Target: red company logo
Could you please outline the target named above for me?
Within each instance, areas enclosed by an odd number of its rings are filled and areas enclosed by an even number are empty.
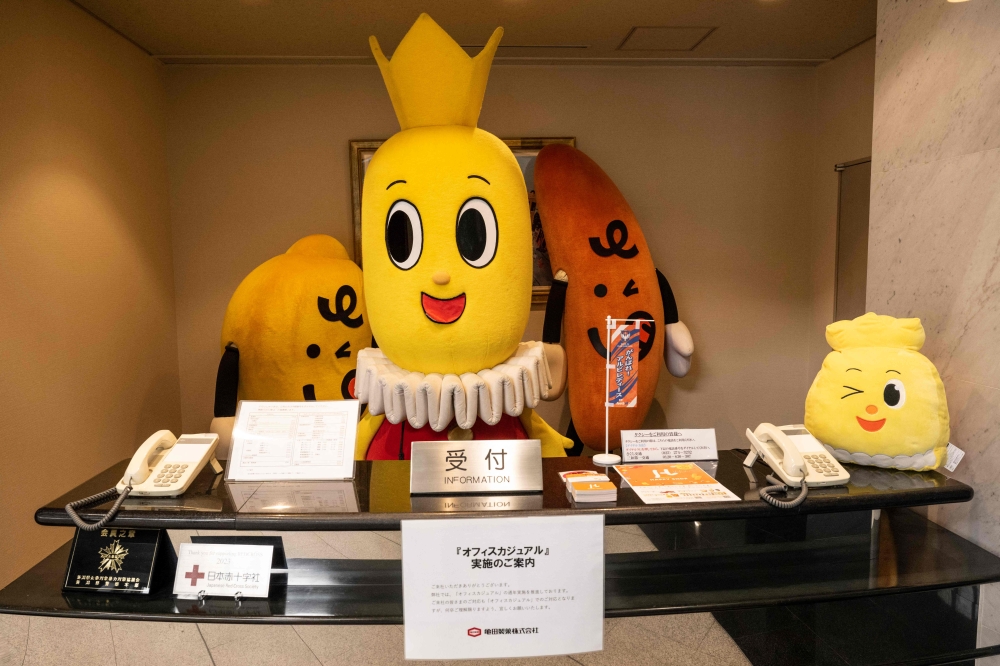
[[[474,627],[467,630],[467,634],[471,637],[477,637],[481,636],[482,632],[481,628]]]

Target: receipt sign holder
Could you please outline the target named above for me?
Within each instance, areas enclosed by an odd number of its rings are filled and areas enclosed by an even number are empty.
[[[622,394],[619,386],[616,390],[616,399],[612,402],[611,393],[611,375],[618,370],[617,363],[612,363],[612,340],[613,334],[617,329],[619,322],[623,322],[627,325],[637,325],[636,340],[638,343],[638,328],[642,322],[652,321],[645,319],[612,319],[609,314],[606,319],[606,358],[604,399],[605,413],[605,452],[594,455],[593,462],[601,466],[612,466],[621,463],[621,456],[611,453],[609,449],[609,411],[610,407],[623,408],[634,408],[638,402],[634,398],[637,394],[638,386],[638,358],[636,357],[634,368],[634,392],[629,391],[633,398],[630,402]],[[623,327],[622,335],[628,335],[628,329]],[[619,344],[623,338],[619,337]]]

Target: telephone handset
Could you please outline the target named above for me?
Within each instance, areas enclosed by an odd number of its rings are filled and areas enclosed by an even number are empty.
[[[214,453],[220,438],[214,433],[191,435],[183,435],[178,439],[168,430],[161,430],[149,437],[139,448],[130,462],[123,477],[115,487],[120,494],[131,485],[131,494],[137,496],[177,496],[185,492],[203,467],[214,459]]]
[[[219,442],[219,436],[214,433],[186,435],[177,438],[168,430],[161,430],[150,436],[138,449],[129,463],[123,476],[116,486],[96,495],[68,504],[65,509],[80,530],[89,531],[102,528],[116,516],[122,503],[130,495],[156,497],[175,497],[184,493],[206,464],[211,463],[217,475],[223,471],[214,454]],[[76,513],[76,509],[103,502],[118,496],[110,511],[98,523],[88,524]]]
[[[150,462],[164,450],[170,448],[176,443],[177,439],[170,430],[160,430],[149,437],[139,448],[132,458],[125,472],[124,476],[117,486],[119,492],[123,491],[125,487],[130,485],[134,487],[147,479],[152,470]]]
[[[808,488],[842,485],[849,481],[850,475],[833,457],[820,442],[813,437],[803,425],[775,426],[769,423],[761,423],[753,433],[747,428],[746,433],[751,445],[750,453],[744,462],[745,467],[751,467],[760,456],[781,480],[767,477],[775,485],[760,489],[761,498],[775,506],[783,508],[792,508],[802,503],[808,494]],[[793,501],[776,500],[770,493],[780,489],[787,490],[788,487],[801,487],[802,491]]]

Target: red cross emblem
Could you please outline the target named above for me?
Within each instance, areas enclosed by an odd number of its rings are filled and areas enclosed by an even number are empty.
[[[185,577],[191,580],[191,586],[197,586],[198,580],[205,577],[205,574],[199,571],[199,565],[195,564],[193,567],[192,571],[185,573]]]

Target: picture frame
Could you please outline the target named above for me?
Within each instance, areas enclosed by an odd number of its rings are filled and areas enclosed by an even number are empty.
[[[533,243],[533,272],[532,309],[544,309],[550,289],[552,274],[539,216],[535,204],[533,181],[534,160],[540,150],[547,145],[554,144],[576,145],[576,137],[530,137],[522,138],[502,139],[514,154],[525,178],[528,193]],[[355,262],[362,267],[361,203],[364,177],[369,161],[385,140],[351,140],[349,144],[351,177],[353,223]]]

